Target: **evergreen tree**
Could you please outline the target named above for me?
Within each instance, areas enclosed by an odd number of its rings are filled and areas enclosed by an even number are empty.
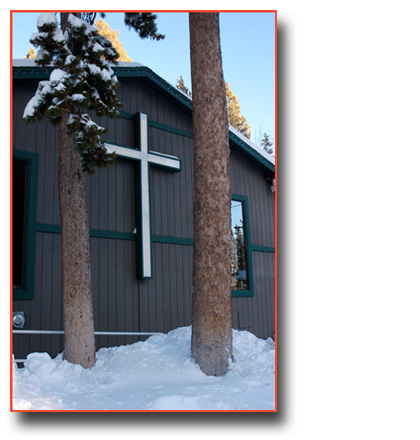
[[[192,336],[191,345],[192,355],[195,361],[206,375],[223,375],[227,372],[229,361],[232,356],[231,268],[231,188],[230,184],[228,122],[226,108],[226,94],[223,76],[218,13],[189,13],[191,70],[193,101],[194,195],[193,297],[192,306]]]
[[[191,97],[192,95],[191,91],[186,87],[184,80],[182,76],[180,76],[180,77],[177,81],[176,87],[180,90],[186,94]]]
[[[36,57],[36,53],[34,47],[33,48],[32,45],[28,51],[27,55],[24,57],[22,58],[27,59],[35,59]]]
[[[262,149],[264,149],[267,153],[272,154],[273,154],[273,143],[271,142],[269,137],[267,133],[264,133],[262,137],[260,145]]]
[[[232,126],[244,135],[250,140],[251,134],[251,128],[246,119],[242,114],[241,116],[241,110],[238,99],[233,93],[230,87],[229,83],[226,82],[226,95],[228,118],[229,122],[231,126]]]
[[[46,118],[54,124],[59,124],[59,196],[62,233],[63,303],[65,359],[72,363],[79,364],[86,368],[92,367],[96,363],[91,276],[89,224],[84,170],[92,174],[96,168],[112,164],[115,160],[115,154],[109,154],[103,144],[101,136],[106,130],[92,121],[88,111],[93,110],[99,115],[118,116],[117,108],[120,104],[116,95],[117,80],[111,68],[118,56],[111,43],[97,33],[96,29],[74,14],[61,13],[61,29],[58,25],[56,14],[43,12],[37,20],[38,32],[31,36],[31,43],[40,48],[35,61],[41,66],[52,65],[54,69],[48,81],[40,81],[35,95],[26,106],[23,119],[28,122]]]
[[[125,61],[132,62],[132,59],[128,55],[122,44],[118,38],[119,34],[119,30],[112,30],[110,26],[102,19],[95,22],[95,25],[99,34],[101,35],[111,42],[114,48],[118,52],[118,57],[117,61]]]
[[[63,281],[62,285],[63,303],[65,359],[72,363],[79,364],[86,368],[92,367],[96,361],[92,296],[89,225],[86,191],[85,172],[93,174],[96,168],[111,165],[115,160],[115,154],[109,154],[104,146],[101,136],[106,130],[95,123],[90,116],[93,110],[98,116],[119,117],[117,108],[121,105],[116,94],[118,82],[112,68],[118,58],[118,54],[109,41],[98,33],[93,24],[97,13],[61,13],[61,29],[55,13],[43,13],[37,19],[38,32],[31,36],[31,43],[40,48],[34,61],[43,68],[51,64],[54,68],[48,81],[40,81],[35,95],[28,103],[24,112],[24,121],[29,122],[46,118],[54,124],[58,124],[59,140],[59,193],[61,224]],[[162,39],[154,24],[155,16],[151,14],[125,14],[131,16],[128,25],[135,28],[142,38]]]

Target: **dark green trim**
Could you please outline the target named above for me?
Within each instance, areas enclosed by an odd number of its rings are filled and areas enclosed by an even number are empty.
[[[122,240],[135,240],[136,234],[123,232],[102,230],[92,229],[90,231],[90,235],[91,237],[102,238],[106,238]]]
[[[34,283],[35,261],[35,238],[36,216],[38,169],[38,154],[13,149],[13,158],[19,159],[28,162],[27,202],[26,211],[25,249],[25,261],[24,288],[13,288],[13,299],[19,300],[24,299],[34,299]]]
[[[180,245],[193,246],[193,239],[185,238],[172,237],[166,236],[162,236],[152,235],[152,242],[156,243],[171,244]]]
[[[254,291],[252,290],[236,290],[238,291],[233,290],[231,291],[232,295],[231,294],[232,298],[250,297],[254,297]]]
[[[252,260],[252,243],[250,229],[249,216],[248,197],[246,196],[236,194],[232,194],[231,199],[235,201],[243,202],[243,210],[245,234],[246,251],[247,265],[247,273],[249,289],[247,290],[232,290],[232,297],[253,297],[254,295],[253,263]]]
[[[235,134],[229,130],[229,138],[234,144],[238,146],[240,151],[244,152],[249,157],[256,160],[271,172],[273,178],[275,174],[275,165],[268,160],[257,151],[241,139]]]
[[[160,130],[169,132],[182,136],[187,137],[192,139],[193,137],[193,133],[191,132],[179,129],[163,124],[159,123],[155,121],[149,120],[149,126]]]
[[[94,229],[90,229],[90,237],[105,238],[121,240],[128,240],[135,241],[137,234],[124,232],[104,230]],[[193,244],[193,239],[176,237],[165,236],[157,235],[152,235],[152,243],[157,243],[170,244],[192,246]],[[57,234],[61,234],[61,225],[42,224],[38,223],[35,227],[36,232],[50,233]]]
[[[275,247],[263,246],[256,245],[252,245],[251,248],[252,251],[258,252],[262,252],[275,253]]]
[[[61,225],[42,224],[38,223],[36,225],[36,232],[41,232],[50,233],[61,234]]]
[[[128,112],[123,111],[119,111],[120,115],[121,113],[122,118],[134,121],[135,119],[135,114],[132,114]]]
[[[13,68],[13,79],[40,79],[38,80],[45,79],[49,79],[50,75],[54,68],[50,67],[43,68],[36,66],[18,66]]]
[[[164,131],[176,134],[182,136],[187,137],[192,139],[193,137],[193,133],[188,131],[179,129],[165,124],[159,123],[159,122],[148,119],[149,127],[155,128]],[[136,121],[136,114],[132,114],[124,111],[120,111],[121,116],[125,119],[133,121]]]
[[[124,232],[94,229],[90,229],[90,237],[103,238],[115,239],[122,240],[135,240],[136,234]],[[50,233],[57,234],[61,234],[61,225],[42,224],[38,223],[36,225],[36,232]]]

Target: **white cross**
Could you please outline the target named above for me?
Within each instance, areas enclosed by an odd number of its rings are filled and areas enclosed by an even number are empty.
[[[181,170],[181,162],[179,158],[157,152],[149,151],[148,140],[148,117],[144,114],[140,114],[140,123],[138,128],[140,132],[140,142],[139,149],[115,145],[110,143],[103,143],[109,152],[115,152],[118,156],[140,161],[140,186],[139,190],[140,198],[140,217],[136,222],[141,224],[136,224],[137,238],[141,259],[141,270],[138,270],[138,277],[143,278],[152,278],[151,233],[150,191],[149,172],[149,164],[165,168],[176,172]],[[139,261],[136,266],[139,268]]]

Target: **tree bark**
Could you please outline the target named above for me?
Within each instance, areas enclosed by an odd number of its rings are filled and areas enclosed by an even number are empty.
[[[74,141],[72,136],[68,134],[66,123],[69,115],[65,114],[59,126],[59,193],[62,236],[62,282],[64,333],[64,358],[71,363],[79,364],[86,368],[94,366],[96,361],[91,274],[90,245],[88,210],[87,204],[85,175],[82,170],[80,157],[74,146]]]
[[[189,17],[193,112],[194,174],[194,232],[192,330],[191,350],[193,358],[205,374],[219,376],[226,373],[232,354],[232,322],[230,272],[231,256],[231,193],[229,159],[228,121],[227,117],[225,84],[223,76],[219,29],[219,13],[190,13]]]
[[[68,112],[63,112],[62,119],[59,126],[59,195],[62,236],[62,284],[64,331],[64,358],[71,363],[78,364],[85,368],[89,368],[95,365],[96,361],[91,273],[90,238],[85,175],[82,170],[80,155],[75,148],[73,136],[68,133],[67,124],[69,116]],[[64,32],[67,22],[68,14],[61,13],[61,25]]]

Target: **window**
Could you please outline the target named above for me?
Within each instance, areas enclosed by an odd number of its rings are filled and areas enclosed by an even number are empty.
[[[27,207],[27,188],[28,166],[28,162],[18,159],[13,159],[13,286],[22,290],[25,286],[25,234]]]
[[[253,285],[252,262],[252,257],[250,249],[251,244],[248,220],[248,215],[247,196],[232,195],[231,208],[231,238],[232,242],[231,251],[231,282],[232,296],[236,297],[245,296],[253,296]]]
[[[13,217],[13,244],[12,248],[13,258],[12,262],[13,272],[13,293],[14,299],[33,299],[34,261],[35,235],[35,214],[36,204],[35,193],[37,182],[36,171],[37,173],[37,156],[34,154],[15,150],[13,156],[13,184],[12,188],[13,194],[13,209],[12,213]]]

